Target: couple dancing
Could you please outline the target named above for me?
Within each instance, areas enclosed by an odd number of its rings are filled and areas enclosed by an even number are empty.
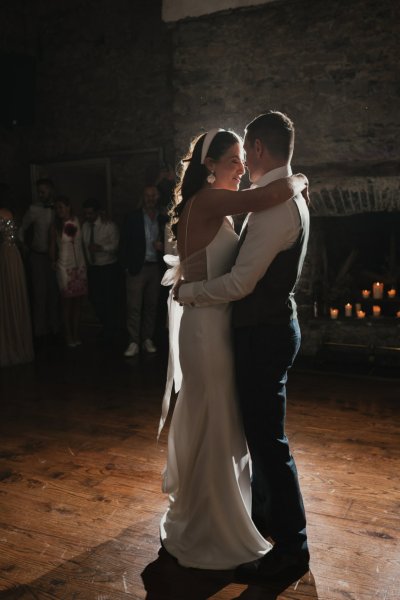
[[[279,112],[271,111],[256,118],[246,127],[244,144],[234,132],[216,129],[198,137],[185,160],[172,211],[171,230],[176,239],[180,261],[180,280],[174,289],[174,297],[183,307],[179,333],[179,353],[182,381],[169,431],[167,464],[162,489],[169,494],[169,507],[162,519],[160,528],[162,545],[183,566],[204,569],[235,569],[242,578],[278,579],[290,572],[300,576],[309,569],[305,514],[296,468],[285,433],[286,384],[287,374],[301,343],[293,293],[305,256],[309,226],[307,179],[302,175],[292,175],[290,164],[294,141],[294,128],[290,118]],[[230,216],[249,212],[239,239],[234,230]],[[237,192],[246,163],[254,189]]]

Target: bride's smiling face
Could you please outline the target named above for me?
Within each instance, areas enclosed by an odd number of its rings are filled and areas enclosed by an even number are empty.
[[[227,189],[233,191],[238,191],[241,179],[241,178],[245,172],[243,147],[239,142],[229,147],[228,149],[217,162],[209,159],[211,164],[207,165],[210,171],[214,173],[215,177],[215,182],[210,186],[213,188]]]

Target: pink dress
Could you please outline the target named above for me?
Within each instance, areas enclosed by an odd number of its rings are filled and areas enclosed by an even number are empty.
[[[64,224],[62,233],[57,235],[58,258],[56,264],[56,273],[61,295],[66,298],[71,298],[87,295],[87,277],[85,261],[83,253],[81,229],[78,219],[74,217],[67,220]]]

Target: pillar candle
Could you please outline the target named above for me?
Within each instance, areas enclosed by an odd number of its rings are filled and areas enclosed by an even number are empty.
[[[394,298],[396,295],[396,289],[392,288],[393,289],[388,290],[387,294],[389,298]]]
[[[376,305],[373,305],[372,309],[373,311],[373,316],[375,317],[379,317],[381,313],[381,307]]]
[[[365,298],[369,298],[371,292],[370,291],[370,290],[365,289],[363,290],[362,291],[362,297]]]
[[[361,310],[357,310],[357,317],[358,319],[362,319],[365,318],[366,314],[365,312],[360,309]]]
[[[352,315],[352,305],[349,303],[348,302],[345,306],[345,316],[347,317],[351,317]]]
[[[336,308],[330,308],[330,313],[331,319],[337,319],[339,312],[340,311]]]
[[[374,282],[373,285],[373,298],[376,299],[382,299],[383,295],[383,290],[384,286],[383,283],[378,282]]]

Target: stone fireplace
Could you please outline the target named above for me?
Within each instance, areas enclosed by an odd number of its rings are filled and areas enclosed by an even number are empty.
[[[311,229],[308,253],[297,295],[303,334],[302,355],[307,356],[342,356],[346,361],[353,360],[379,361],[385,364],[400,364],[400,178],[395,175],[351,175],[335,176],[330,173],[311,177]],[[383,283],[383,293],[381,299],[373,296],[373,283]]]

